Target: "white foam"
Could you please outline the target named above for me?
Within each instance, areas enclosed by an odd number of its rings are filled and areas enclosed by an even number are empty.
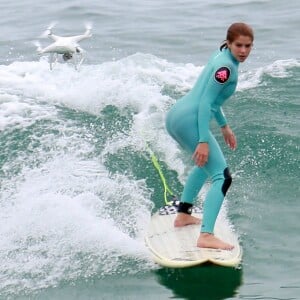
[[[117,269],[125,272],[131,268],[124,257],[128,257],[130,262],[145,258],[146,251],[142,241],[142,234],[151,213],[150,191],[144,181],[139,181],[124,175],[110,175],[104,165],[106,155],[116,153],[125,147],[130,146],[139,151],[145,151],[145,140],[158,157],[169,165],[170,169],[176,170],[180,180],[184,181],[186,174],[186,165],[181,150],[165,131],[164,124],[165,113],[176,99],[168,93],[164,94],[165,88],[179,97],[192,87],[203,67],[190,64],[175,64],[151,55],[138,53],[120,60],[108,62],[98,65],[83,65],[79,73],[70,65],[58,64],[53,71],[49,70],[48,63],[43,59],[37,62],[16,62],[7,66],[0,66],[0,130],[6,130],[8,126],[22,128],[42,119],[52,119],[51,129],[35,137],[44,147],[31,150],[32,154],[20,153],[14,160],[4,164],[2,170],[7,176],[1,182],[3,186],[0,196],[0,250],[0,268],[6,272],[0,275],[0,289],[6,293],[16,293],[27,289],[32,290],[57,284],[62,280],[112,273]],[[85,128],[79,128],[74,125],[72,120],[60,120],[57,116],[57,106],[64,106],[97,115],[108,105],[113,105],[121,109],[129,107],[134,113],[132,126],[129,132],[113,136],[103,146],[100,155],[92,155],[95,150],[95,140],[82,138],[89,135]],[[238,88],[242,90],[260,85],[262,76],[268,67],[243,73]],[[284,68],[288,68],[296,62],[278,63]],[[10,169],[21,169],[17,177],[10,173]],[[134,265],[136,269],[146,267],[143,263],[138,266]],[[52,135],[51,130],[56,130],[60,134]]]
[[[171,87],[177,93],[182,93],[191,88],[202,69],[191,64],[175,64],[148,54],[137,54],[115,61],[107,62],[100,65],[82,66],[80,72],[75,71],[73,67],[69,65],[58,64],[53,71],[50,71],[46,60],[42,59],[38,62],[15,62],[8,66],[0,66],[0,84],[3,90],[9,95],[18,96],[12,104],[18,106],[19,114],[10,115],[10,120],[6,117],[1,119],[1,130],[7,125],[14,125],[19,124],[25,126],[32,123],[39,117],[48,118],[56,113],[53,104],[65,105],[69,107],[95,114],[99,114],[106,105],[114,105],[121,109],[125,107],[131,107],[136,113],[133,126],[132,137],[138,132],[143,132],[156,141],[159,136],[159,143],[155,150],[165,152],[164,140],[166,136],[164,128],[164,113],[175,100],[168,96],[161,93],[165,86]],[[177,157],[175,161],[174,166],[181,165]],[[9,109],[5,103],[3,114]],[[172,143],[170,137],[168,142]],[[43,104],[39,105],[40,100]]]
[[[6,271],[0,275],[0,289],[7,293],[17,293],[26,289],[33,290],[57,284],[61,280],[71,280],[80,276],[86,277],[96,274],[111,274],[117,269],[126,270],[126,257],[133,259],[145,259],[146,252],[141,239],[145,223],[150,216],[150,195],[143,181],[134,181],[120,175],[112,178],[99,162],[91,160],[81,160],[68,154],[56,157],[38,168],[30,169],[24,168],[23,173],[14,179],[14,191],[8,184],[1,194],[0,227],[0,268]]]
[[[276,78],[284,78],[289,77],[291,76],[291,72],[288,70],[294,67],[298,67],[300,66],[300,62],[298,60],[294,59],[289,59],[287,60],[278,60],[266,67],[265,66],[264,72],[269,75]]]
[[[143,148],[143,141],[147,140],[153,149],[170,167],[178,172],[179,176],[183,176],[185,170],[182,161],[181,151],[165,131],[164,124],[165,113],[176,99],[163,93],[166,87],[179,96],[191,88],[204,67],[190,64],[175,64],[149,54],[138,53],[117,61],[106,62],[99,65],[83,65],[78,73],[72,66],[65,64],[57,64],[52,72],[49,68],[48,63],[44,58],[37,62],[15,62],[7,66],[0,66],[0,84],[2,92],[0,96],[0,131],[11,125],[27,126],[39,119],[55,118],[56,111],[55,104],[62,105],[82,111],[86,111],[96,115],[100,114],[103,108],[108,105],[114,105],[121,110],[125,107],[130,107],[135,113],[131,130],[126,137],[120,136],[108,141],[103,154],[111,151],[115,152],[119,149],[128,145]],[[293,60],[275,62],[271,65],[247,71],[241,74],[238,86],[238,90],[253,88],[261,84],[263,74],[267,73],[280,75],[285,75],[288,68],[299,65],[298,61]]]
[[[175,64],[148,54],[138,53],[117,61],[108,62],[98,65],[83,65],[78,73],[72,66],[65,64],[58,64],[51,72],[46,60],[42,59],[38,62],[15,62],[7,66],[0,66],[0,87],[6,94],[14,96],[22,94],[22,98],[33,99],[54,104],[59,104],[96,114],[100,113],[103,108],[110,104],[122,108],[128,105],[148,118],[152,110],[163,113],[174,100],[162,94],[163,88],[168,87],[175,93],[184,93],[191,88],[204,67],[199,67],[189,64]],[[244,81],[251,82],[254,87],[260,74],[252,75],[258,73],[252,70],[246,76],[241,78],[241,88]]]

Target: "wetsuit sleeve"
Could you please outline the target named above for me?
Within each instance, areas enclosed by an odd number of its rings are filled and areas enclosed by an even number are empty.
[[[219,82],[216,78],[217,71],[223,68],[219,68],[214,70],[208,79],[205,89],[203,93],[199,104],[198,117],[198,125],[199,141],[200,143],[204,142],[208,142],[209,138],[209,125],[211,117],[211,110],[212,106],[215,102],[219,95],[223,90],[226,85],[229,78],[230,73],[229,72],[225,82]],[[223,114],[217,112],[217,122],[221,123],[226,122],[225,117]]]
[[[222,127],[226,125],[227,123],[226,117],[221,107],[219,107],[214,114],[216,120],[219,126]]]

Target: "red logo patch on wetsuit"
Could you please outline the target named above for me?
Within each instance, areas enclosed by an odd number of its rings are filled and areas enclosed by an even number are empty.
[[[227,67],[222,67],[218,69],[215,73],[215,80],[220,83],[222,84],[226,82],[229,78],[230,74],[230,69]]]

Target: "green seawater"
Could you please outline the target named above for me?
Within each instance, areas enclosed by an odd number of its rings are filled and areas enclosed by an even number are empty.
[[[300,70],[297,35],[300,8],[298,1],[240,1],[172,2],[168,1],[93,3],[30,1],[1,4],[3,32],[10,36],[1,37],[0,95],[0,299],[208,299],[300,299],[299,268],[299,204],[300,118],[299,86]],[[227,118],[237,137],[238,147],[234,152],[227,148],[215,123],[211,126],[223,150],[233,176],[233,183],[224,202],[226,217],[239,236],[243,251],[243,262],[239,268],[227,268],[209,265],[186,269],[161,268],[152,262],[142,239],[151,215],[164,204],[164,185],[151,160],[149,148],[153,151],[171,190],[180,197],[186,177],[192,165],[192,160],[168,135],[164,126],[165,115],[171,105],[191,88],[210,54],[223,39],[226,25],[240,18],[254,25],[256,39],[249,61],[242,65],[237,91],[224,107]],[[93,21],[93,38],[83,44],[88,57],[78,73],[72,65],[59,63],[51,72],[46,58],[37,57],[31,42],[55,17],[61,20],[54,29],[68,35],[83,29],[78,20]],[[202,204],[207,185],[199,196],[198,205]]]

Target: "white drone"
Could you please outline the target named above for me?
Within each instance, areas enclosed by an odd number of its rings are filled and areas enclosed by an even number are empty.
[[[39,43],[35,43],[38,48],[37,49],[38,54],[42,55],[45,54],[49,54],[49,61],[50,69],[51,71],[58,60],[58,56],[62,55],[63,60],[66,61],[73,59],[76,71],[82,63],[84,59],[84,50],[79,46],[79,42],[92,36],[91,31],[91,26],[86,26],[86,31],[81,35],[73,36],[69,36],[65,37],[52,34],[52,29],[54,25],[49,26],[42,36],[43,37],[47,36],[55,42],[44,48],[43,49]]]

